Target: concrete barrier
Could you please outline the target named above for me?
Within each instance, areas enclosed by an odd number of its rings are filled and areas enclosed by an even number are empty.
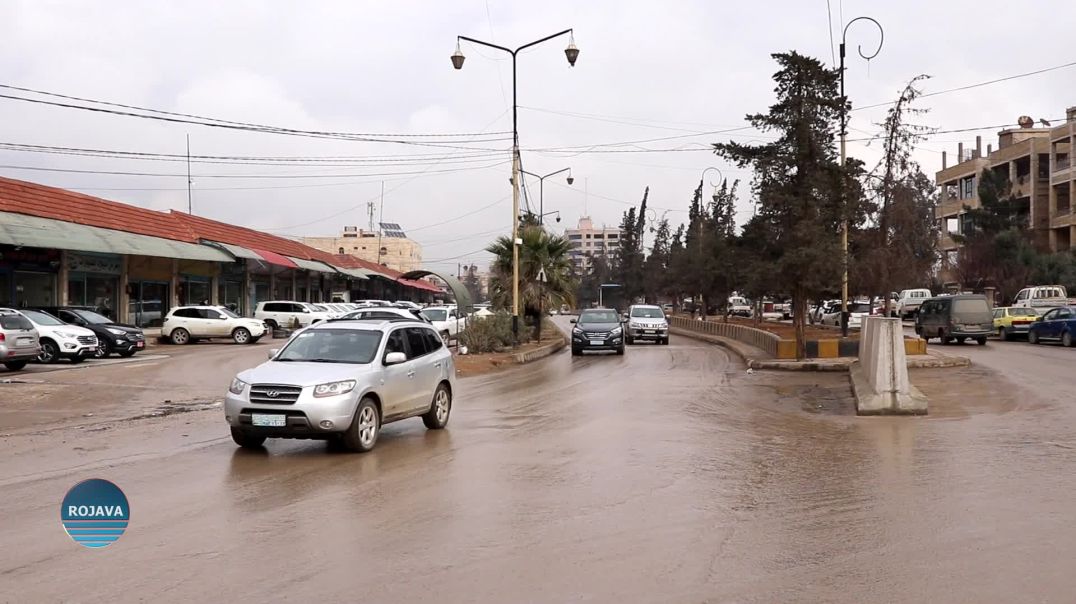
[[[781,338],[775,334],[762,330],[733,323],[723,323],[708,321],[701,321],[680,317],[673,316],[668,318],[671,326],[690,331],[730,338],[751,345],[764,351],[774,358],[779,358],[779,349],[781,345]]]
[[[911,384],[908,373],[902,325],[898,318],[870,317],[865,320],[860,337],[859,359],[849,368],[857,406],[857,415],[904,414],[927,414],[927,398]]]

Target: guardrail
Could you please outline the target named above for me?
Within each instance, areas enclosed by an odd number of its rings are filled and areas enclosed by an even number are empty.
[[[724,323],[694,320],[682,317],[671,316],[669,320],[671,326],[691,331],[730,338],[754,346],[767,352],[770,356],[775,358],[779,356],[778,351],[781,338],[775,334],[762,330],[733,323]]]

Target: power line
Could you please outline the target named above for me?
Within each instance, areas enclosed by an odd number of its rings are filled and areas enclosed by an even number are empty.
[[[505,196],[487,205],[470,212],[460,215],[444,221],[425,225],[415,228],[409,228],[408,232],[412,233],[440,226],[451,223],[478,213],[493,207],[508,200],[511,196]]]
[[[1076,61],[1051,67],[981,82],[933,92],[921,94],[918,98],[923,98],[976,88],[988,85],[1040,74],[1074,66],[1076,66]],[[864,110],[896,104],[894,100],[889,102],[877,103],[853,108],[852,111]]]
[[[171,116],[188,118],[238,126],[292,132],[299,132],[343,135],[361,137],[391,137],[395,138],[412,137],[418,138],[439,137],[466,137],[473,136],[480,133],[426,133],[422,134],[400,133],[359,133],[307,131],[235,121],[184,113],[161,110],[132,105],[74,96],[5,84],[0,84],[0,88],[71,100]],[[510,131],[489,132],[484,134],[511,134],[511,130]]]
[[[346,178],[392,176],[434,173],[442,173],[484,169],[504,165],[508,161],[503,161],[481,166],[451,168],[442,170],[428,170],[413,172],[397,172],[354,174],[210,174],[193,174],[195,178],[267,179],[325,178]],[[72,169],[29,166],[0,165],[0,169],[4,169],[72,173],[111,175],[159,177],[186,177],[186,173],[160,173]]]
[[[832,19],[831,0],[826,0],[827,16],[827,20],[831,50],[831,60],[833,65],[837,64],[835,49],[833,29]]]

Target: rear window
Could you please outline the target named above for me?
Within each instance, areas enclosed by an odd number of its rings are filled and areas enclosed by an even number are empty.
[[[989,313],[989,308],[985,299],[958,299],[953,302],[953,313]]]
[[[0,328],[7,330],[28,330],[33,329],[33,325],[29,320],[22,316],[18,315],[2,315],[0,318]]]
[[[1011,316],[1021,316],[1034,317],[1038,316],[1038,312],[1034,309],[1030,308],[1018,307],[1008,309]]]
[[[867,303],[853,303],[849,305],[849,312],[856,313],[867,313],[871,312],[871,305]]]

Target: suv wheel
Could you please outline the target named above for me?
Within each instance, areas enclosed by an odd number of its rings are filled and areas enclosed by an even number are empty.
[[[1061,340],[1061,344],[1065,347],[1073,347],[1073,341],[1071,333],[1066,331],[1062,336]]]
[[[231,429],[231,436],[233,440],[238,446],[249,449],[260,448],[266,440],[265,436],[256,435],[242,430],[233,426]]]
[[[371,398],[367,397],[361,400],[356,410],[352,423],[342,437],[342,442],[347,449],[359,452],[367,452],[373,449],[378,439],[380,427],[380,419],[376,404]]]
[[[573,346],[571,350],[572,357],[573,356],[581,356],[582,354],[582,350],[578,348]]]
[[[621,347],[619,347],[616,351],[617,356],[621,356],[625,354],[625,348],[623,344]]]
[[[451,394],[447,386],[442,383],[437,388],[434,394],[430,410],[422,416],[423,423],[428,429],[435,430],[443,429],[447,424],[451,410]]]
[[[103,340],[99,339],[97,347],[94,352],[94,358],[99,359],[107,358],[111,353],[110,347],[108,343]]]
[[[4,363],[4,365],[8,370],[13,371],[18,371],[23,369],[27,365],[27,361],[23,360],[18,361],[9,361]]]
[[[191,340],[190,334],[185,328],[175,328],[170,335],[170,341],[176,345],[183,345],[188,344]]]
[[[45,364],[55,363],[57,361],[59,352],[57,345],[52,340],[43,340],[40,342],[41,346],[41,351],[38,357],[38,361]]]
[[[264,322],[271,332],[272,331],[278,329],[278,325],[276,321],[272,319],[265,319]]]
[[[251,337],[250,331],[242,327],[240,327],[235,329],[232,333],[233,341],[237,344],[246,344],[250,341]]]

